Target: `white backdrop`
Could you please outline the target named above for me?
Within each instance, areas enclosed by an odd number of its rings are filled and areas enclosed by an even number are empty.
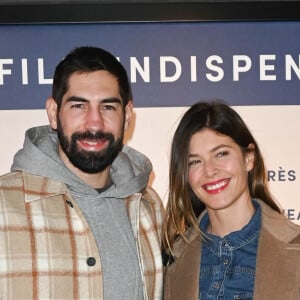
[[[245,120],[260,146],[268,169],[272,175],[272,180],[269,181],[271,190],[276,199],[285,210],[287,216],[294,222],[300,224],[300,191],[299,187],[300,147],[299,139],[300,135],[300,126],[299,122],[300,106],[271,106],[238,106],[234,107]],[[151,183],[166,204],[168,188],[168,171],[170,142],[178,121],[187,107],[176,107],[162,108],[135,108],[136,118],[129,130],[127,144],[146,154],[152,161],[154,170],[151,179]],[[14,153],[22,146],[25,129],[34,126],[48,124],[45,110],[0,110],[0,136],[2,140],[0,174],[9,172]]]

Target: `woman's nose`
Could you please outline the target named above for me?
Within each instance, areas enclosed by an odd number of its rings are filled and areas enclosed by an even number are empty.
[[[211,160],[206,162],[205,161],[204,167],[204,171],[206,175],[206,176],[210,177],[214,177],[218,172],[218,169],[215,162]]]

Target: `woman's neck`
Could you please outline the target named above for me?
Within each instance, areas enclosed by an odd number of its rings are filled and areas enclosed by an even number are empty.
[[[215,210],[207,208],[208,213],[210,222],[207,229],[207,233],[213,234],[217,236],[224,237],[232,232],[237,231],[241,229],[248,224],[252,217],[255,211],[255,208],[252,201],[248,201],[246,205],[243,208],[239,207],[234,207],[228,208],[221,210]]]

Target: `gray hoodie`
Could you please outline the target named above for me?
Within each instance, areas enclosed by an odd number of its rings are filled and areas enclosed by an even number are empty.
[[[66,167],[58,155],[58,141],[56,132],[52,130],[50,126],[42,126],[29,129],[26,133],[23,148],[16,153],[12,167],[12,171],[21,170],[32,174],[41,176],[65,183],[74,199],[81,209],[94,234],[100,252],[103,275],[104,299],[143,299],[141,272],[138,262],[138,255],[135,240],[131,229],[123,199],[144,189],[147,185],[152,166],[148,158],[137,151],[125,145],[122,151],[115,160],[110,169],[112,184],[108,189],[100,193],[84,182]]]
[[[58,155],[58,142],[56,132],[52,130],[50,126],[42,126],[29,129],[26,133],[23,148],[16,153],[12,167],[12,170],[22,170],[33,174],[47,177],[57,181],[64,182],[68,187],[70,191],[81,194],[94,196],[98,194],[93,188],[87,185],[64,165]],[[122,151],[112,165],[110,173],[113,184],[107,191],[103,192],[102,197],[106,197],[123,198],[140,191],[146,187],[152,167],[151,163],[148,158],[141,153],[125,145]]]

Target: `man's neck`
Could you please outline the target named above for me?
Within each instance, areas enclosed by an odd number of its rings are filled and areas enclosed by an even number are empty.
[[[82,179],[86,184],[96,189],[100,189],[104,188],[109,185],[110,180],[109,171],[110,167],[107,167],[106,169],[99,173],[93,174],[88,174],[83,172],[79,170],[79,172],[75,173],[78,177]]]
[[[73,165],[62,150],[59,150],[59,155],[61,159],[69,170],[77,176],[82,180],[88,185],[96,189],[99,189],[103,188],[109,184],[110,180],[110,173],[109,175],[110,170],[110,166],[109,166],[101,172],[93,174],[84,172]]]

